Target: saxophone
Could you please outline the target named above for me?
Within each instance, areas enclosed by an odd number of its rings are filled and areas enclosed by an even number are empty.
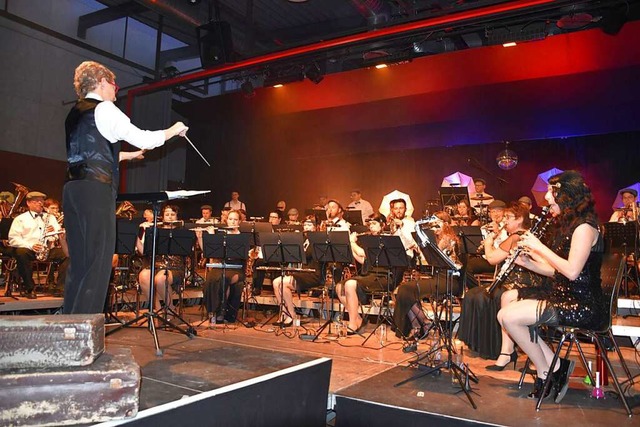
[[[506,258],[501,268],[492,284],[486,288],[487,292],[491,293],[506,280],[507,277],[515,267],[515,261],[522,251],[522,248],[518,247]],[[529,231],[536,237],[539,238],[543,235],[551,219],[549,212],[549,206],[542,207],[542,212],[539,218],[531,227]]]
[[[47,239],[48,239],[46,229],[48,221],[48,216],[43,216],[44,226],[40,238],[38,242],[42,248],[35,252],[36,258],[38,261],[43,262],[47,260],[50,251]]]

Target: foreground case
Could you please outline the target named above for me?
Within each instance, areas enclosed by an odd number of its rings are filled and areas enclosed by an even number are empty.
[[[105,353],[90,366],[84,367],[8,370],[0,371],[0,425],[24,426],[31,425],[48,426],[96,423],[108,420],[135,417],[138,411],[140,380],[140,369],[134,360],[130,350],[125,348],[119,348]]]
[[[0,369],[31,368],[43,368],[85,366],[91,364],[104,350],[105,333],[104,328],[104,314],[80,314],[78,315],[48,315],[26,316],[0,316]]]

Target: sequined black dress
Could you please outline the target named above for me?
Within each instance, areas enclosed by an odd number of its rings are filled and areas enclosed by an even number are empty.
[[[605,305],[601,285],[600,271],[602,262],[603,251],[602,236],[600,235],[597,243],[593,248],[581,272],[575,280],[571,280],[556,272],[553,281],[553,285],[543,310],[539,311],[538,324],[560,325],[595,329],[600,328],[605,320]],[[575,229],[584,221],[575,225],[568,236],[556,239],[552,249],[563,258],[568,258],[571,242],[571,237]],[[589,224],[596,228],[596,224]]]
[[[519,294],[524,291],[531,295],[545,295],[545,288],[542,284],[544,280],[541,276],[516,265],[509,274],[502,285],[495,289],[492,294],[488,294],[485,287],[479,286],[467,291],[462,302],[460,322],[458,337],[472,350],[477,352],[482,358],[495,359],[500,355],[501,345],[501,327],[497,320],[497,313],[500,309],[502,293],[511,289],[518,289]]]

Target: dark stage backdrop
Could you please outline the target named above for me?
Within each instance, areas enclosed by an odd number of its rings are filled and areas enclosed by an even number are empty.
[[[400,148],[407,129],[386,129],[383,138],[364,132],[336,132],[331,121],[312,121],[307,116],[305,129],[299,127],[297,114],[273,118],[252,108],[252,104],[229,97],[220,97],[204,111],[183,112],[190,120],[192,140],[198,141],[204,155],[212,161],[213,167],[207,169],[191,150],[187,158],[186,188],[212,189],[211,197],[187,202],[187,212],[195,216],[198,205],[205,201],[220,209],[233,190],[239,191],[251,216],[265,216],[280,198],[286,200],[288,207],[306,208],[312,206],[321,193],[347,204],[351,189],[359,188],[376,209],[384,194],[396,189],[410,194],[416,208],[415,218],[420,216],[426,202],[438,198],[438,190],[444,177],[457,171],[487,180],[489,193],[506,201],[514,200],[523,195],[529,195],[537,174],[553,167],[565,170],[577,169],[584,173],[595,194],[599,213],[604,220],[608,219],[617,190],[640,180],[637,164],[640,153],[640,132],[522,141],[512,143],[510,147],[520,158],[518,166],[509,172],[497,168],[495,157],[505,146],[501,143],[408,149]]]

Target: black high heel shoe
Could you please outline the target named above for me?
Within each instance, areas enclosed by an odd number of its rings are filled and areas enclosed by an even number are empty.
[[[515,371],[518,357],[518,355],[517,350],[515,350],[510,354],[500,353],[500,355],[502,355],[509,356],[510,360],[504,365],[499,365],[495,364],[487,366],[485,370],[494,371],[503,371],[505,367],[509,365],[511,363],[513,363],[513,368]]]

